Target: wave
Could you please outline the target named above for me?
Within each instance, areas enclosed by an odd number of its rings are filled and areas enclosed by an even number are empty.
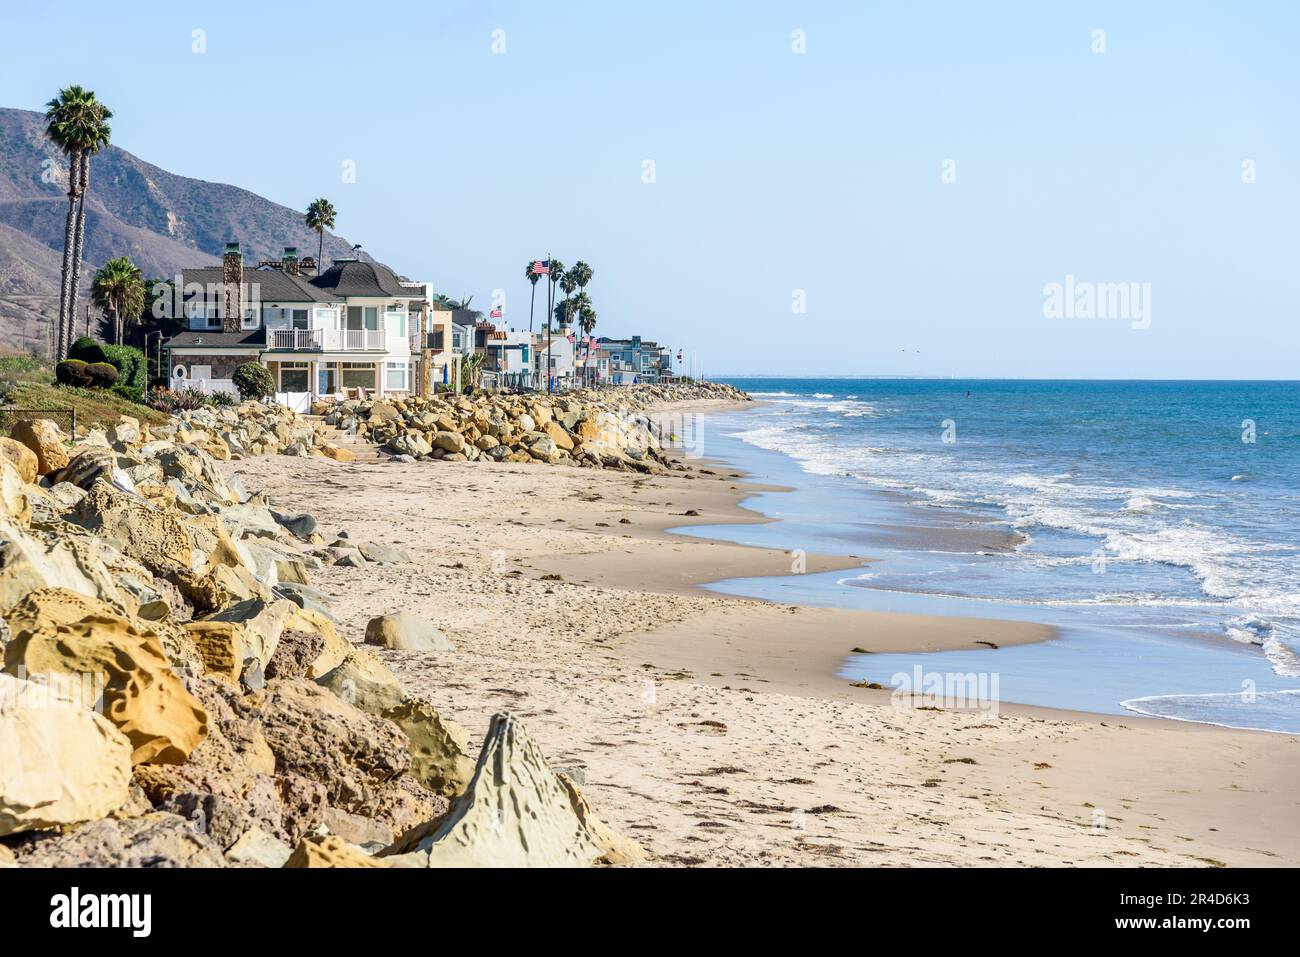
[[[1167,719],[1215,725],[1222,727],[1290,734],[1300,733],[1300,689],[1279,691],[1196,694],[1176,694],[1147,696],[1121,701],[1121,707],[1138,714]]]

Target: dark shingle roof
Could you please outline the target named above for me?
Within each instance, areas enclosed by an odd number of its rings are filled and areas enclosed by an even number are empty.
[[[223,332],[219,330],[189,330],[180,332],[167,341],[168,347],[187,346],[237,347],[263,347],[266,341],[265,328],[231,333]]]
[[[301,276],[295,276],[277,269],[244,269],[243,282],[251,288],[256,283],[258,297],[262,303],[289,302],[331,302],[334,298]],[[198,283],[206,288],[212,285],[220,285],[223,280],[223,269],[218,266],[182,270],[184,284]]]
[[[354,260],[335,260],[331,268],[311,280],[311,284],[332,294],[334,298],[353,296],[370,297],[392,297],[413,300],[422,298],[418,290],[403,285],[393,273],[381,264]]]

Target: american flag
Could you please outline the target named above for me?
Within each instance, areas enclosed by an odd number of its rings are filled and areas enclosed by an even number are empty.
[[[532,273],[535,275],[549,275],[550,261],[548,260],[535,260],[532,265]]]
[[[502,318],[502,308],[499,306],[495,306],[490,312],[489,316],[494,319],[498,318]]]
[[[575,342],[575,338],[574,334],[570,333],[566,337],[568,341],[572,344]]]

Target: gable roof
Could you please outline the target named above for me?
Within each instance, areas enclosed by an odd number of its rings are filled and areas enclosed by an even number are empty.
[[[195,346],[216,348],[223,347],[260,348],[266,344],[266,329],[260,328],[256,330],[248,330],[237,332],[224,332],[220,330],[188,330],[180,332],[165,342],[170,347]]]
[[[330,302],[335,298],[314,286],[302,276],[295,276],[277,269],[244,269],[243,282],[250,288],[256,283],[260,302]],[[206,289],[210,286],[220,286],[223,282],[223,267],[217,266],[182,270],[183,283],[187,286],[193,283],[201,284]]]
[[[422,292],[402,284],[391,271],[381,264],[356,260],[345,259],[334,261],[331,267],[323,273],[311,279],[310,283],[318,289],[331,293],[333,298],[348,297],[388,297],[418,300],[422,298]]]

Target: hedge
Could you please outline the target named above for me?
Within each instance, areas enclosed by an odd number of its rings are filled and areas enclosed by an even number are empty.
[[[92,386],[102,388],[110,388],[118,382],[118,370],[111,364],[106,362],[88,364],[85,371]]]
[[[74,342],[69,350],[69,359],[80,360],[88,364],[105,363],[111,364],[116,370],[116,381],[126,386],[142,390],[146,387],[147,359],[141,350],[130,346],[110,345],[103,344],[89,337],[81,337]]]
[[[257,362],[248,362],[237,367],[232,377],[233,383],[240,393],[241,397],[246,400],[259,399],[271,396],[274,392],[274,382],[268,370]]]

